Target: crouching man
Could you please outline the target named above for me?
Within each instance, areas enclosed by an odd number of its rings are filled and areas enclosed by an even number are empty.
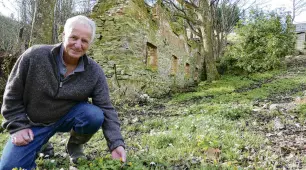
[[[5,120],[2,126],[9,131],[10,135],[2,154],[0,165],[0,170],[7,170],[16,167],[30,170],[36,168],[35,159],[42,146],[57,132],[70,132],[70,138],[67,144],[67,150],[71,159],[75,163],[80,158],[85,158],[83,151],[83,144],[89,141],[92,136],[102,127],[103,132],[110,150],[114,159],[126,160],[125,145],[120,130],[118,115],[110,102],[109,91],[104,73],[99,65],[85,54],[94,39],[95,31],[95,23],[87,17],[79,15],[71,18],[66,21],[63,34],[63,43],[54,45],[39,45],[31,47],[20,56],[10,74],[3,97],[3,103],[1,112]],[[92,104],[88,103],[88,98],[92,98]]]

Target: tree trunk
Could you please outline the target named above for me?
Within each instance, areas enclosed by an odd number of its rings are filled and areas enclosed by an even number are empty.
[[[54,6],[53,20],[52,31],[52,44],[54,44],[58,42],[58,35],[57,20],[58,16],[57,11],[58,4],[58,0],[56,0]]]
[[[31,46],[33,42],[33,38],[34,26],[36,19],[37,7],[37,3],[38,2],[34,1],[35,4],[34,11],[32,18],[31,31],[29,41],[29,48]]]
[[[295,17],[296,8],[296,4],[295,0],[293,0],[292,3],[293,3],[292,6],[292,23],[294,21]]]
[[[32,44],[51,44],[52,42],[53,26],[54,14],[54,5],[56,0],[38,0],[37,2],[36,0],[37,6],[37,14],[35,20],[36,23],[34,29],[34,36],[35,38]]]
[[[203,19],[204,27],[202,27],[202,29],[203,45],[205,58],[205,62],[207,75],[207,81],[219,80],[220,76],[216,68],[216,64],[214,56],[213,45],[213,29],[211,13],[208,1],[206,0],[204,0],[203,5]]]

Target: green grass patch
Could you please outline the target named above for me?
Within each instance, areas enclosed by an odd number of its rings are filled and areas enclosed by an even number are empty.
[[[201,82],[196,92],[180,94],[175,95],[171,102],[173,103],[180,102],[185,102],[191,100],[200,100],[201,102],[226,103],[230,102],[241,103],[247,103],[254,100],[262,100],[267,98],[270,96],[288,92],[293,89],[295,89],[302,85],[306,83],[306,78],[304,75],[300,75],[292,77],[285,77],[264,83],[267,80],[274,79],[272,78],[286,72],[277,70],[279,71],[274,71],[262,73],[258,73],[247,76],[238,76],[228,75],[222,76],[220,80],[212,82],[213,83]],[[244,92],[236,92],[234,91],[241,88],[245,88]],[[256,83],[259,85],[253,87],[251,86]]]
[[[127,162],[123,163],[117,160],[112,160],[104,138],[101,132],[97,133],[85,146],[85,153],[89,155],[95,155],[94,160],[82,162],[77,168],[80,169],[242,169],[248,167],[252,167],[249,169],[271,169],[275,168],[275,163],[279,158],[271,148],[265,146],[271,146],[267,137],[259,131],[255,131],[259,124],[263,126],[264,130],[271,131],[275,128],[272,121],[262,124],[250,116],[254,116],[253,103],[259,100],[264,101],[285,95],[298,95],[302,94],[303,86],[306,82],[306,77],[302,74],[296,74],[293,76],[282,71],[272,71],[244,76],[232,76],[228,75],[222,76],[221,80],[215,81],[211,83],[201,82],[196,92],[180,94],[175,95],[173,99],[167,103],[163,103],[164,108],[160,110],[152,106],[134,106],[131,112],[143,113],[128,115],[129,109],[125,108],[123,113],[119,114],[123,117],[122,131],[127,147]],[[46,160],[37,159],[38,169],[69,169],[69,160],[66,156],[65,158]],[[63,152],[67,141],[61,141],[64,139],[68,139],[68,135],[64,136],[59,134],[60,137],[50,139],[59,146],[55,145],[56,153]],[[300,121],[304,123],[306,112],[306,104],[301,104],[294,110],[299,116]],[[277,116],[282,117],[278,112],[261,112],[257,115],[262,115],[268,118]],[[159,115],[152,115],[156,112]]]
[[[269,71],[261,73],[254,73],[249,75],[248,77],[253,80],[256,81],[263,81],[274,78],[274,77],[282,74],[287,71],[285,70],[271,70],[273,71]]]
[[[182,162],[182,160],[188,161],[193,158],[201,158],[201,160],[208,160],[215,159],[211,161],[231,161],[239,159],[242,153],[247,152],[245,148],[258,148],[264,139],[262,136],[246,131],[241,131],[242,125],[243,123],[234,122],[217,115],[196,114],[198,115],[190,115],[185,117],[169,119],[167,123],[169,126],[169,131],[155,131],[149,134],[142,135],[142,145],[150,147],[141,155],[150,155],[150,159],[151,159],[157,162]],[[213,156],[207,154],[206,151],[212,148],[217,148],[221,150],[220,156],[214,158]],[[202,166],[206,165],[202,161]]]

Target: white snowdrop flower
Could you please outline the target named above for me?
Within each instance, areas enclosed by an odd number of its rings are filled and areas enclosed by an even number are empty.
[[[43,157],[44,155],[45,154],[41,153],[40,152],[39,157]]]
[[[156,163],[155,162],[151,162],[150,165],[151,166],[156,166]]]
[[[53,163],[55,163],[55,160],[51,160],[50,162]]]
[[[67,153],[63,153],[62,156],[62,157],[66,158],[64,157],[67,157]]]

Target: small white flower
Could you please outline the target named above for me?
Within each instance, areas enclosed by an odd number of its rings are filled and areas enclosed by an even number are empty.
[[[151,162],[150,165],[151,166],[156,166],[156,163],[155,162]]]
[[[44,155],[45,154],[41,153],[40,152],[39,157],[43,157]]]
[[[67,157],[68,154],[67,153],[63,153],[62,156],[62,157],[66,158],[64,157]]]

